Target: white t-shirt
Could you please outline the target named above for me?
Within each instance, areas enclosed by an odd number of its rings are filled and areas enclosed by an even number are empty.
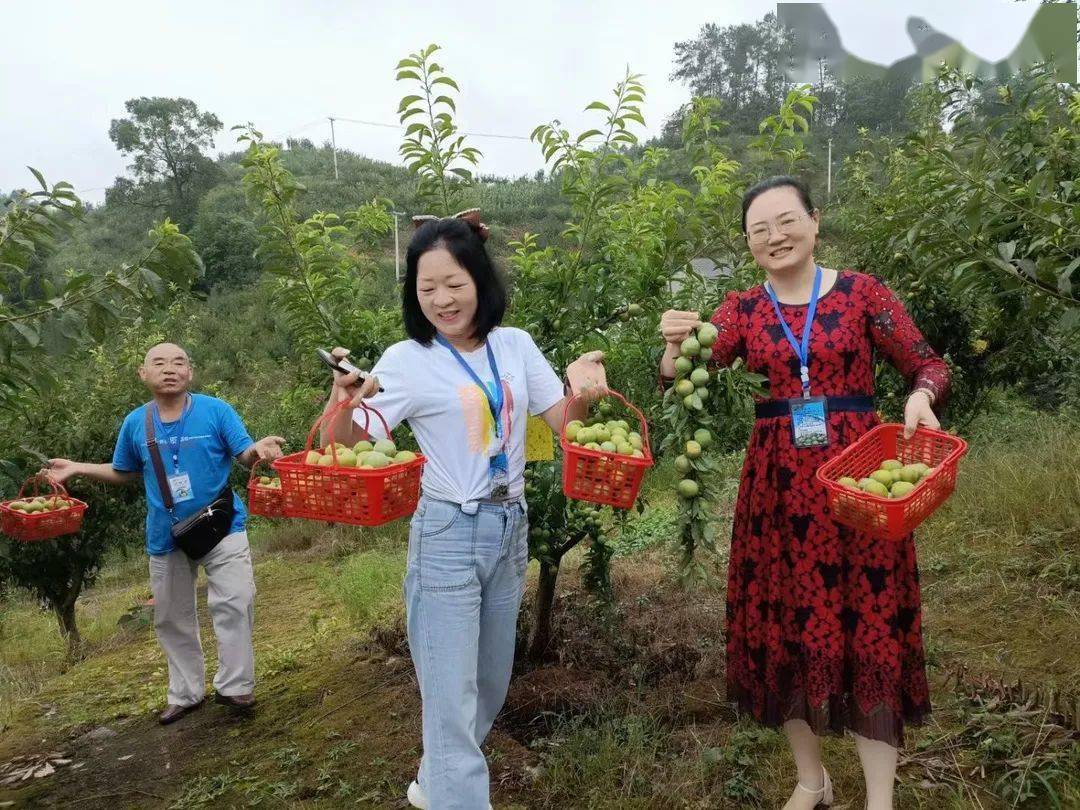
[[[407,420],[427,461],[421,482],[426,496],[462,504],[490,496],[490,450],[495,440],[494,424],[487,398],[447,348],[435,341],[427,347],[411,339],[389,346],[372,371],[385,390],[365,401],[381,413],[391,430]],[[539,415],[555,405],[563,398],[563,384],[528,333],[513,327],[496,327],[488,336],[502,380],[506,405],[503,411],[510,497],[520,497],[524,488],[524,454],[527,414]],[[484,384],[492,390],[493,379],[485,345],[476,350],[460,354]],[[379,438],[383,433],[381,423],[372,415],[369,431]],[[354,411],[354,421],[363,428],[365,411],[359,408]]]

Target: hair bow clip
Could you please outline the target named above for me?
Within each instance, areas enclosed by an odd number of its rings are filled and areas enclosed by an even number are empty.
[[[481,221],[480,208],[472,208],[457,213],[452,218],[463,220],[475,231],[482,241],[486,241],[490,235],[490,231],[487,225]],[[415,229],[418,229],[430,221],[436,221],[443,218],[428,214],[412,216],[412,221]]]

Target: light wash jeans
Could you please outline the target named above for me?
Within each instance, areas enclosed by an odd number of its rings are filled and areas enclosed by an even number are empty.
[[[488,766],[480,748],[505,700],[513,665],[517,618],[523,594],[528,555],[526,510],[523,503],[473,503],[462,505],[422,498],[411,523],[407,569],[404,586],[409,644],[422,696],[423,755],[417,780],[427,796],[431,810],[487,810],[489,801]]]

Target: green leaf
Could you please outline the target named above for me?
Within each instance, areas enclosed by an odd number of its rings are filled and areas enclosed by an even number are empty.
[[[46,182],[43,176],[39,171],[32,167],[28,166],[29,171],[31,172],[38,181],[44,191],[48,193],[48,187]]]
[[[585,109],[586,111],[591,110],[598,110],[610,113],[611,111],[610,107],[602,102],[598,101],[594,101],[588,105]]]
[[[36,347],[39,343],[40,338],[37,330],[30,324],[20,321],[11,321],[10,326],[21,335],[30,347]]]
[[[432,81],[432,86],[440,84],[444,84],[449,86],[460,92],[460,89],[455,81],[451,78],[447,76],[440,76]]]
[[[422,81],[422,77],[414,71],[408,70],[400,70],[396,75],[396,80],[409,80]]]
[[[961,278],[967,270],[974,266],[978,265],[982,263],[982,259],[975,259],[963,262],[953,267],[952,272],[953,277],[957,279]]]

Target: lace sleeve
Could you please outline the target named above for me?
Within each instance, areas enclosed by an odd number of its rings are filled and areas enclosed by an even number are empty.
[[[948,397],[950,385],[950,372],[946,364],[927,342],[899,299],[883,282],[870,276],[867,288],[869,327],[874,344],[907,379],[912,390],[922,388],[930,391],[933,397],[935,409],[939,409]]]
[[[723,302],[714,312],[710,320],[718,331],[718,337],[713,346],[713,351],[709,366],[716,367],[722,367],[730,365],[736,358],[745,355],[745,345],[743,335],[739,325],[739,309],[740,297],[738,292],[728,292]]]

